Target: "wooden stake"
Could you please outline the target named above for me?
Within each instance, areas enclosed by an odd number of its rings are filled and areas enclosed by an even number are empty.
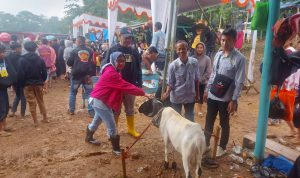
[[[123,178],[124,178],[128,177],[126,175],[126,161],[125,163],[126,155],[124,149],[121,149],[121,154],[122,164],[123,174]]]
[[[214,142],[212,150],[212,159],[215,159],[216,158],[216,154],[219,141],[220,135],[221,126],[219,125],[217,125],[214,132],[215,137],[214,138]]]

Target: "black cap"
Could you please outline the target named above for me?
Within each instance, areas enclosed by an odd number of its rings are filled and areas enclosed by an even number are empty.
[[[25,50],[27,50],[29,52],[35,52],[37,48],[37,44],[36,43],[32,41],[27,41],[29,42],[25,42],[24,46]]]
[[[120,34],[125,37],[132,37],[133,35],[132,30],[130,28],[126,27],[122,27],[120,31]]]

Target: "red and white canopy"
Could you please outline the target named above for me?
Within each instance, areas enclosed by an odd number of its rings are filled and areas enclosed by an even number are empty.
[[[107,29],[108,27],[108,19],[87,14],[83,14],[73,19],[73,31],[74,37],[77,37],[79,35],[83,35],[89,32],[96,32],[103,31],[103,29]],[[116,22],[115,28],[120,28],[127,25],[125,24],[127,23],[118,22]],[[80,30],[79,30],[81,27],[82,31],[83,34],[78,34]]]
[[[160,21],[163,25],[163,29],[164,31],[167,20],[170,8],[171,0],[108,0],[108,16],[109,40],[111,44],[113,38],[114,30],[109,29],[115,29],[117,18],[118,11],[125,13],[129,11],[133,12],[137,17],[142,17],[140,16],[146,15],[149,19],[151,18],[154,23]],[[217,5],[221,3],[226,3],[232,0],[178,0],[179,6],[178,12],[181,13],[191,11],[198,9],[198,3],[203,7],[207,7]]]

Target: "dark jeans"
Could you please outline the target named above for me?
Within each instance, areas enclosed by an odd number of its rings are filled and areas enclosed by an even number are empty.
[[[2,122],[7,116],[9,109],[9,101],[8,97],[7,88],[3,89],[0,89],[0,122]]]
[[[85,93],[84,97],[89,98],[90,96],[90,94],[93,88],[93,85],[91,79],[74,79],[72,76],[71,78],[70,92],[69,99],[69,110],[70,112],[74,112],[75,111],[76,97],[78,89],[80,86],[81,84],[84,89]],[[91,105],[89,103],[88,106],[88,111],[89,113],[93,112],[93,109]]]
[[[182,106],[184,106],[185,112],[184,116],[186,116],[184,117],[193,122],[194,122],[194,103],[195,105],[194,101],[193,103],[182,104],[178,104],[172,103],[172,108],[180,114],[181,114]]]
[[[203,99],[206,86],[206,84],[200,84],[199,89],[199,95],[198,102],[196,103],[203,104]]]
[[[157,60],[155,62],[156,67],[160,70],[163,71],[164,70],[165,62],[165,56],[161,56],[159,55]]]
[[[15,113],[17,110],[18,105],[21,100],[21,116],[25,116],[26,105],[26,101],[24,93],[24,87],[17,86],[13,87],[15,88],[16,95],[14,100],[12,108],[12,112]]]
[[[219,112],[220,121],[220,125],[222,129],[221,131],[221,135],[220,146],[221,147],[225,150],[229,139],[230,128],[229,121],[229,114],[227,110],[228,104],[230,102],[225,102],[209,99],[208,98],[207,105],[207,111],[205,127],[205,133],[206,143],[208,147],[210,144],[211,133],[213,133],[214,124],[218,113]]]

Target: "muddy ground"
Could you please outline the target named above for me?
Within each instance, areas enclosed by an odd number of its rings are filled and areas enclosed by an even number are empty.
[[[48,124],[40,124],[37,128],[33,126],[33,122],[28,112],[26,118],[23,122],[19,117],[12,118],[8,118],[8,124],[16,130],[8,137],[0,137],[0,177],[87,177],[114,178],[122,177],[122,167],[120,158],[113,156],[111,152],[111,145],[107,138],[104,125],[101,126],[94,136],[102,141],[101,146],[96,146],[90,145],[84,142],[86,125],[92,120],[88,117],[87,110],[83,109],[80,91],[77,97],[77,106],[76,113],[73,117],[67,114],[68,104],[68,94],[69,87],[66,81],[60,80],[55,83],[49,93],[45,95],[45,101],[48,113],[52,122]],[[180,177],[184,177],[184,173],[180,155],[176,152],[174,155],[170,154],[171,160],[175,160],[178,166],[178,170],[164,170],[163,165],[164,153],[163,142],[157,129],[152,125],[139,142],[131,149],[130,153],[134,155],[135,159],[131,157],[126,160],[128,177],[135,178],[145,177],[150,178],[156,177],[161,178]],[[256,131],[259,100],[259,96],[252,89],[247,96],[244,91],[240,99],[238,113],[231,120],[231,133],[228,147],[229,151],[233,145],[233,141],[238,145],[242,145],[243,135]],[[247,165],[240,165],[240,169],[236,171],[230,170],[231,162],[229,156],[217,160],[220,165],[218,169],[211,169],[203,168],[203,177],[220,178],[220,177],[229,178],[237,176],[252,177]],[[119,125],[119,132],[121,136],[121,145],[123,148],[130,145],[135,140],[127,134],[126,121],[123,113]],[[136,106],[136,128],[140,133],[148,125],[150,119],[138,113],[137,109],[144,99],[139,97]],[[268,133],[283,136],[289,134],[287,125],[283,123],[278,126],[269,127]],[[255,84],[259,90],[259,81],[260,75],[258,71],[259,60],[261,57],[264,43],[260,42],[258,48],[258,54],[256,62],[255,77],[257,81]],[[204,116],[196,116],[196,121],[204,127],[206,106],[203,107]],[[249,58],[249,50],[245,49],[245,56]]]

